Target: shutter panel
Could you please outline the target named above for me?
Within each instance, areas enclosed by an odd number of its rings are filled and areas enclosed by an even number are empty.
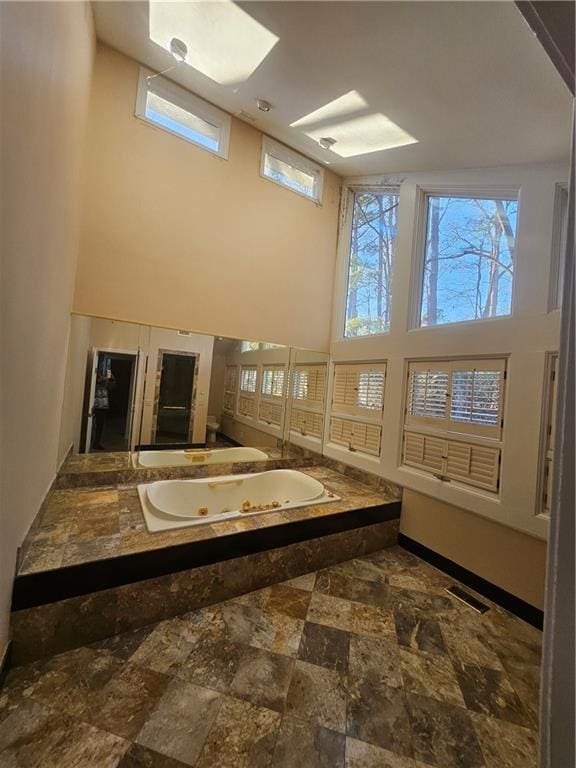
[[[368,424],[347,419],[341,419],[333,416],[330,423],[330,439],[333,443],[344,445],[359,452],[379,456],[380,454],[381,430],[380,425],[372,424]]]
[[[291,412],[290,425],[291,431],[298,433],[304,436],[309,436],[321,438],[323,426],[323,417],[321,414],[293,408]]]
[[[337,363],[334,367],[334,380],[332,406],[332,412],[357,416],[363,418],[380,419],[383,406],[386,364],[343,364]]]
[[[323,409],[326,390],[327,368],[326,364],[296,364],[293,372],[292,393],[292,397],[301,407]]]
[[[267,424],[280,425],[282,420],[282,414],[283,408],[280,404],[261,401],[259,407],[259,419],[267,423]]]
[[[224,412],[229,414],[233,414],[234,410],[235,394],[232,392],[225,392],[223,400],[223,408]]]
[[[449,391],[449,379],[450,363],[409,363],[409,383],[408,390],[406,424],[428,426],[441,429],[447,427],[448,418],[447,411],[447,403]]]
[[[435,437],[412,432],[405,432],[404,437],[404,450],[403,463],[407,465],[433,472],[436,474],[443,474],[444,464],[444,454],[446,442],[445,440]]]
[[[257,373],[257,366],[241,367],[240,376],[240,392],[256,393]]]
[[[238,413],[249,418],[253,418],[255,413],[255,400],[253,397],[242,395],[239,396],[238,403]]]
[[[238,379],[238,365],[227,365],[225,369],[225,379],[224,388],[225,392],[230,392],[235,393],[237,389]]]
[[[261,391],[262,396],[267,398],[280,399],[284,397],[285,370],[285,366],[281,365],[275,366],[264,366],[262,374]]]
[[[495,448],[449,440],[447,446],[447,454],[445,476],[472,485],[495,492],[498,488],[500,450]]]
[[[505,361],[501,358],[492,360],[456,361],[452,363],[449,423],[449,431],[469,434],[496,439],[500,439],[501,433]]]

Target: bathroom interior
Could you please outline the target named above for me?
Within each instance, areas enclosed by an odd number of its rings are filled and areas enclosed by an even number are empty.
[[[573,502],[574,283],[573,184],[574,4],[570,2],[83,2],[0,2],[2,77],[2,398],[0,530],[0,768],[566,768],[574,764],[573,713]]]

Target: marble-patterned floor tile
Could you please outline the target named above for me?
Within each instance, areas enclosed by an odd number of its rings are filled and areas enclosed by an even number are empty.
[[[296,619],[305,620],[310,600],[310,592],[289,586],[280,584],[270,587],[266,607],[267,608]]]
[[[79,515],[71,526],[69,532],[68,541],[73,543],[90,540],[94,538],[105,536],[111,536],[120,533],[119,510],[117,504],[108,504],[83,513]]]
[[[338,671],[342,673],[347,672],[348,666],[348,657],[350,637],[348,633],[341,630],[310,622],[306,622],[302,636],[298,653],[298,658],[304,661]]]
[[[209,628],[201,632],[186,659],[180,664],[174,673],[178,678],[225,693],[228,689],[236,673],[244,648],[241,644],[231,639],[224,623],[218,615]]]
[[[440,622],[441,631],[447,653],[454,659],[469,664],[477,664],[484,667],[502,670],[502,663],[487,639],[482,637],[482,633],[478,630],[465,629],[460,625],[448,620]]]
[[[320,592],[314,591],[311,596],[310,602],[307,615],[307,621],[345,631],[350,631],[351,625],[352,602],[344,599]]]
[[[278,736],[271,766],[275,768],[328,768],[344,768],[345,750],[345,736],[340,733],[292,716],[285,716],[282,721]]]
[[[381,608],[377,606],[366,605],[359,603],[351,602],[350,631],[355,634],[378,638],[389,638],[396,641],[395,623],[393,611],[387,608]]]
[[[43,756],[40,764],[41,768],[95,768],[115,768],[122,757],[129,747],[129,742],[110,733],[95,728],[83,722],[68,720],[60,721],[54,721],[52,737],[53,743],[49,750]]]
[[[136,651],[141,644],[155,628],[155,625],[149,625],[144,627],[109,637],[90,645],[90,647],[97,650],[108,651],[114,656],[124,661],[128,660]]]
[[[62,566],[67,566],[114,557],[120,554],[121,542],[121,537],[119,533],[111,536],[103,536],[80,541],[73,541],[69,540],[64,549],[64,553],[62,561]]]
[[[535,731],[500,720],[475,713],[469,713],[485,760],[486,768],[538,768],[538,735]]]
[[[381,584],[329,571],[323,571],[318,573],[315,586],[315,591],[350,601],[354,601],[378,606],[382,606],[387,601],[386,586]]]
[[[540,706],[540,680],[541,672],[540,667],[530,664],[512,664],[508,663],[506,671],[507,677],[513,689],[514,689],[531,721],[531,727],[537,729],[539,724]]]
[[[196,629],[184,619],[176,618],[162,622],[155,627],[141,643],[131,658],[134,663],[142,665],[159,672],[170,674],[184,662],[198,640],[201,630]]]
[[[521,664],[530,664],[535,666],[539,666],[541,662],[541,643],[531,640],[527,640],[512,633],[502,636],[489,635],[489,641],[491,646],[500,659],[505,668],[510,665]],[[513,629],[517,629],[516,624]]]
[[[446,649],[439,622],[433,619],[423,617],[412,611],[395,609],[394,614],[396,632],[399,644],[414,649],[431,653],[445,653]]]
[[[118,764],[117,768],[189,768],[188,765],[180,761],[162,754],[134,742]]]
[[[0,723],[0,765],[10,768],[36,768],[40,763],[53,744],[54,718],[49,709],[36,701],[25,699]]]
[[[429,654],[408,648],[400,647],[400,654],[403,682],[406,690],[412,692],[464,707],[465,705],[461,690],[450,658],[439,654]]]
[[[309,591],[313,591],[316,579],[316,572],[311,572],[294,578],[283,583],[283,584],[299,589]]]
[[[230,686],[230,695],[240,699],[244,699],[260,707],[265,707],[279,712],[283,711],[294,667],[294,659],[257,648],[248,647],[244,651],[239,661],[236,673]]]
[[[381,584],[387,583],[386,575],[378,565],[366,559],[359,558],[346,561],[330,567],[327,571],[330,574],[340,574],[351,578],[364,580]]]
[[[253,646],[288,656],[293,657],[297,655],[304,626],[304,621],[290,617],[272,610],[263,611],[249,643]]]
[[[281,718],[279,714],[268,709],[254,706],[248,702],[232,698],[225,698],[215,721],[209,733],[195,768],[265,768],[269,768]]]
[[[465,702],[467,707],[474,711],[523,726],[531,726],[531,720],[511,685],[505,673],[497,670],[481,667],[477,665],[455,664],[455,669]]]
[[[212,725],[222,704],[222,696],[216,692],[174,678],[170,683],[155,709],[138,734],[137,743],[189,765],[194,765],[199,756]]]
[[[368,743],[349,737],[346,740],[346,755],[345,768],[415,768],[415,763],[413,759],[402,756]]]
[[[286,702],[286,712],[294,717],[312,722],[329,729],[344,733],[346,720],[346,695],[342,677],[338,672],[297,660],[295,666]]]
[[[361,741],[372,744],[407,758],[413,758],[412,728],[408,711],[405,692],[402,688],[387,686],[372,686],[369,681],[364,681],[351,690],[347,713],[347,735]]]
[[[485,764],[484,759],[470,716],[465,709],[415,694],[408,693],[407,696],[413,735],[415,759],[424,763],[442,768],[483,768]]]
[[[387,639],[355,636],[350,636],[348,687],[357,697],[364,688],[374,688],[387,687],[400,688],[403,683],[399,648],[397,644]]]
[[[129,663],[91,698],[90,705],[82,713],[82,719],[101,729],[128,739],[134,738],[155,708],[170,681],[169,677],[154,671]]]

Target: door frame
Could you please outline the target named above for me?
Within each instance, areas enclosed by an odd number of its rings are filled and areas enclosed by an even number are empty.
[[[160,389],[164,354],[170,354],[194,358],[194,365],[192,389],[190,405],[190,419],[188,425],[188,437],[187,444],[192,444],[193,440],[194,423],[195,419],[199,369],[200,353],[183,350],[178,350],[159,348],[157,351],[157,360],[156,375],[154,387],[154,395],[150,441],[152,445],[157,446],[156,440]]]

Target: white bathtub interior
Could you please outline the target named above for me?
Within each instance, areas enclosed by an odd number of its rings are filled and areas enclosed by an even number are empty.
[[[160,468],[158,467],[206,465],[239,462],[260,461],[266,460],[270,457],[264,451],[254,448],[240,446],[220,449],[191,449],[138,451],[133,456],[134,467]]]
[[[147,527],[150,532],[155,532],[197,525],[203,525],[226,520],[311,505],[321,504],[340,500],[339,496],[325,489],[322,483],[300,471],[281,469],[259,473],[186,480],[168,480],[138,485],[138,493]]]

